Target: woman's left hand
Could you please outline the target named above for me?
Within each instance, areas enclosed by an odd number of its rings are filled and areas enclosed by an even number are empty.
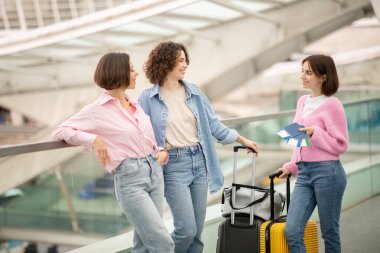
[[[161,165],[165,164],[168,158],[168,152],[165,150],[161,150],[157,152],[154,158],[154,159],[158,161],[157,162]]]
[[[300,128],[297,130],[301,131],[306,132],[309,137],[310,137],[312,136],[314,131],[314,127],[303,127],[305,128]]]
[[[237,138],[237,142],[238,142],[245,146],[254,150],[255,150],[256,154],[257,157],[259,153],[259,147],[257,143],[246,138],[242,136],[240,136]],[[249,153],[251,151],[248,149]]]

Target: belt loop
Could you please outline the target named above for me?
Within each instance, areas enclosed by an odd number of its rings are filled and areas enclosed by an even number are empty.
[[[142,167],[141,166],[140,159],[137,158],[136,160],[138,168]]]

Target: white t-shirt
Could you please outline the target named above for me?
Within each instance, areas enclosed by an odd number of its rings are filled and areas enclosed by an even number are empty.
[[[168,110],[167,127],[166,134],[165,147],[167,149],[180,147],[189,146],[193,145],[199,142],[198,138],[197,123],[195,116],[185,102],[185,89],[183,86],[177,90],[169,90],[162,87],[160,91]]]
[[[324,95],[323,95],[316,97],[312,97],[310,96],[306,99],[303,110],[303,118],[305,118],[316,109],[326,101],[328,97]]]
[[[317,97],[313,97],[309,96],[305,101],[302,118],[304,119],[320,106],[326,101],[328,97],[324,95],[321,95]],[[299,161],[303,159],[301,159],[301,154],[300,152],[302,147],[301,147],[297,149]]]

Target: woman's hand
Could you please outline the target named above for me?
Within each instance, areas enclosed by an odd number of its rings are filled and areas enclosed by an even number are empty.
[[[256,151],[256,156],[258,156],[259,151],[259,147],[257,143],[253,141],[249,140],[246,138],[242,136],[238,136],[237,140],[235,140],[244,146],[249,147],[247,148],[251,148]],[[251,153],[251,150],[247,149],[249,153],[250,151]]]
[[[286,169],[288,168],[283,167],[281,168],[280,168],[275,172],[282,171],[282,174],[278,177],[282,179],[283,179],[288,177],[291,173],[290,170]]]
[[[306,132],[309,137],[310,137],[312,136],[314,131],[314,127],[303,127],[305,128],[300,128],[297,130],[301,131]]]
[[[102,140],[98,135],[95,140],[93,146],[96,157],[101,166],[105,168],[106,164],[110,163],[110,157],[109,157],[106,145],[105,145]]]
[[[161,165],[162,165],[166,162],[168,158],[168,154],[167,150],[163,149],[163,150],[158,151],[155,156],[154,159],[158,161],[157,162]]]

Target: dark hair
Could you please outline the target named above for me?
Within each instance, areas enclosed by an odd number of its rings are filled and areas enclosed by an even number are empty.
[[[118,88],[123,85],[128,86],[130,82],[130,59],[129,55],[125,53],[112,52],[102,56],[97,65],[94,75],[94,80],[97,85],[107,90]]]
[[[32,242],[33,243],[29,243],[24,250],[24,253],[38,253],[38,248],[36,243]]]
[[[144,65],[144,71],[147,77],[151,83],[156,84],[161,84],[169,72],[174,69],[177,63],[177,60],[182,50],[185,53],[186,63],[189,64],[189,59],[187,51],[184,45],[180,43],[170,42],[163,42],[157,45],[150,53],[148,59]]]
[[[325,96],[330,96],[334,94],[338,91],[339,85],[339,81],[336,68],[334,61],[330,56],[322,55],[311,55],[302,60],[302,64],[306,62],[307,61],[312,71],[319,77],[325,75],[325,79],[323,83],[322,84],[322,89],[321,87],[322,94],[327,95]]]

